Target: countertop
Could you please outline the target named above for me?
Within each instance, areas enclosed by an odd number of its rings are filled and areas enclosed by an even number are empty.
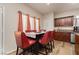
[[[79,32],[77,31],[74,32],[76,33],[74,34],[79,35]]]
[[[71,32],[72,33],[74,31],[70,30],[55,30],[55,32]]]

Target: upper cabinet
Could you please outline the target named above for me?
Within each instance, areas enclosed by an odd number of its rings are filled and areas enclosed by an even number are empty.
[[[73,16],[69,16],[67,17],[57,18],[54,20],[55,22],[54,24],[55,26],[56,27],[62,26],[61,27],[73,26],[73,18],[74,20]]]

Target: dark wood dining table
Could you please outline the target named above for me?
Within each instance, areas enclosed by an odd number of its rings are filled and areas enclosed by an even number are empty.
[[[29,32],[25,33],[26,35],[27,36],[29,37],[27,38],[33,38],[31,39],[36,40],[36,42],[33,49],[35,51],[39,51],[41,46],[39,43],[39,38],[40,40],[43,36],[45,32]],[[38,53],[37,52],[37,54],[38,54]]]
[[[36,39],[37,37],[44,34],[46,32],[25,32],[26,36]]]

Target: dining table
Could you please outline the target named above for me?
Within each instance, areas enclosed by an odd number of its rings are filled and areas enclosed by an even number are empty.
[[[36,39],[37,41],[36,37],[37,39],[37,36],[39,36],[45,33],[46,32],[25,32],[25,35],[31,38],[32,38]]]
[[[27,38],[33,38],[31,39],[36,40],[36,42],[33,49],[35,51],[39,51],[41,48],[42,47],[39,43],[39,41],[43,36],[46,32],[25,32],[25,35],[29,37]],[[38,53],[37,52],[37,54],[38,54]]]

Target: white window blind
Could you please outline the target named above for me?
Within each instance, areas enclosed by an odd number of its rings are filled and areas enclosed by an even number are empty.
[[[36,27],[37,33],[39,30],[39,22],[37,18],[36,20]]]
[[[30,17],[30,24],[31,30],[34,30],[34,18],[32,17]]]
[[[23,14],[22,14],[23,26],[23,31],[24,33],[27,28],[27,16]]]
[[[26,29],[27,31],[27,16],[23,14],[22,15],[23,28],[23,32],[25,32]],[[31,30],[34,30],[34,18],[30,16],[30,24]],[[38,33],[39,29],[39,22],[37,18],[36,19],[36,30]]]

